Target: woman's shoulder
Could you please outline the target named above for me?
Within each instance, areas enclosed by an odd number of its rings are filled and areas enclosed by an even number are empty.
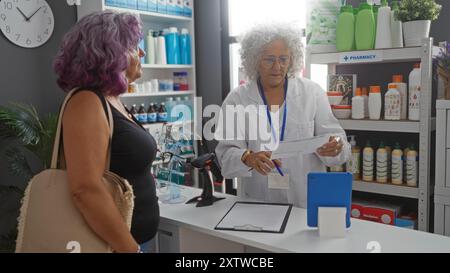
[[[80,118],[84,117],[88,117],[92,119],[98,118],[103,120],[104,112],[104,106],[102,101],[98,94],[94,91],[87,89],[80,89],[75,92],[67,103],[64,113],[64,116],[71,115],[79,116]]]
[[[249,95],[250,90],[256,86],[256,85],[251,82],[247,82],[247,83],[242,84],[237,87],[230,92],[227,96],[224,102],[227,104],[242,104],[243,102],[248,100],[247,98]]]

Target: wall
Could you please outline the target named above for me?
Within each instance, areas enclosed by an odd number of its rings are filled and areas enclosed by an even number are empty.
[[[0,105],[4,105],[10,102],[14,102],[31,103],[36,107],[40,114],[44,114],[57,111],[64,95],[56,84],[56,79],[52,67],[52,61],[58,49],[63,36],[76,21],[76,8],[72,6],[68,6],[65,0],[46,0],[53,12],[55,20],[55,29],[49,41],[39,48],[31,49],[27,49],[19,47],[9,42],[3,34],[0,34]],[[11,198],[0,197],[0,237],[14,226],[16,217],[11,210],[14,206],[17,206],[17,196],[12,194]],[[8,174],[3,157],[3,152],[9,143],[0,141],[0,185],[8,185],[12,184],[24,186],[21,180]]]

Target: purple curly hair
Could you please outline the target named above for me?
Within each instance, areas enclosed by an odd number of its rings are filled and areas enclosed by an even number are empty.
[[[130,13],[120,13],[106,11],[102,12],[95,12],[82,18],[64,37],[59,52],[55,58],[53,66],[58,78],[57,83],[66,92],[78,87],[89,88],[94,88],[107,95],[117,96],[127,91],[128,86],[128,82],[124,73],[129,65],[129,61],[130,51],[137,48],[139,41],[143,38],[142,27],[142,23],[138,17]]]

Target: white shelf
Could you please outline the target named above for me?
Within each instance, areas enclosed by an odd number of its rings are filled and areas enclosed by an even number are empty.
[[[420,121],[397,121],[375,120],[339,120],[341,125],[344,130],[364,131],[383,132],[392,132],[415,133],[420,133]],[[434,116],[431,120],[431,129],[432,131],[436,130],[436,119]]]
[[[326,53],[310,53],[310,64],[340,64],[340,58],[341,54],[364,52],[368,53],[373,52],[381,53],[384,59],[380,62],[371,62],[369,61],[365,63],[386,63],[407,62],[420,61],[422,57],[422,47],[411,47],[407,48],[398,48],[377,50],[365,51],[340,52]],[[433,47],[433,56],[436,56],[439,52],[439,47]],[[351,64],[341,64],[344,65],[353,65]]]
[[[174,96],[185,96],[194,95],[195,93],[196,92],[192,90],[190,91],[177,91],[165,92],[145,93],[127,93],[122,95],[121,97],[124,98],[130,98],[149,97],[155,97]]]
[[[190,22],[192,21],[192,17],[188,17],[173,15],[159,13],[155,12],[151,12],[133,9],[115,7],[105,6],[105,9],[120,12],[127,12],[134,13],[140,15],[141,19],[145,21],[150,20],[153,22],[164,23],[172,23],[174,20],[182,22]]]
[[[148,64],[142,64],[142,68],[147,69],[193,69],[193,65],[166,65]]]
[[[419,189],[411,187],[403,186],[399,186],[391,184],[384,184],[373,182],[353,181],[353,190],[356,191],[372,193],[381,194],[385,195],[401,197],[417,199],[419,198]]]

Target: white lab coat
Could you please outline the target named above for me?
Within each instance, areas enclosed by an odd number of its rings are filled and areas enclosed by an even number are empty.
[[[257,140],[253,141],[232,139],[220,140],[216,150],[217,157],[222,169],[222,173],[225,178],[240,178],[238,184],[238,196],[268,202],[292,203],[297,207],[306,208],[307,200],[307,175],[311,172],[326,172],[326,166],[334,166],[344,164],[351,156],[351,147],[347,140],[345,132],[333,114],[325,91],[317,84],[309,80],[297,78],[289,79],[286,103],[288,107],[287,122],[285,132],[285,141],[302,139],[317,136],[341,136],[344,143],[343,151],[336,157],[322,157],[317,154],[299,155],[295,157],[282,160],[283,168],[289,173],[289,190],[281,189],[272,189],[268,187],[268,177],[260,175],[257,171],[250,171],[248,167],[240,159],[247,148],[255,152],[261,151],[261,142]],[[236,89],[229,94],[223,103],[222,110],[224,110],[226,105],[241,105],[245,107],[249,105],[265,105],[259,93],[256,82],[251,82]],[[221,113],[219,118],[217,132],[222,133],[227,130],[223,125]],[[279,110],[282,118],[284,107]],[[243,128],[246,134],[248,136],[248,128]]]

